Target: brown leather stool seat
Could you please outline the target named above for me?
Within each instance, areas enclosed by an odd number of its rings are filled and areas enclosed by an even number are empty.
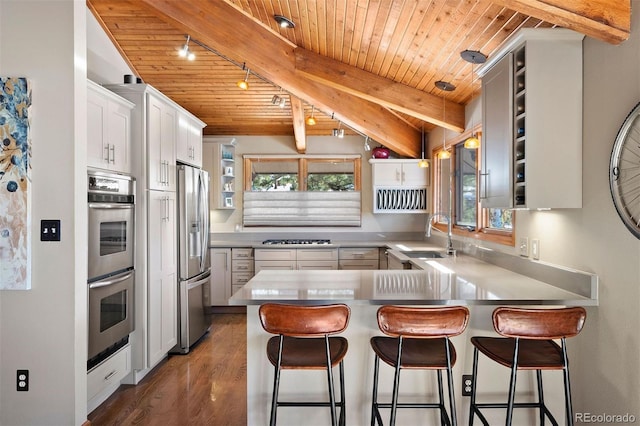
[[[424,408],[439,409],[442,424],[457,425],[452,368],[456,360],[456,350],[448,338],[461,334],[465,329],[468,322],[469,312],[467,308],[462,306],[423,308],[392,306],[381,306],[376,314],[380,331],[391,337],[375,336],[371,338],[370,343],[375,354],[371,425],[383,424],[379,408],[391,408],[390,425],[395,425],[397,408]],[[439,402],[415,403],[398,403],[400,369],[428,369],[437,371]],[[380,359],[395,369],[392,399],[390,403],[378,403],[378,380]],[[447,371],[450,412],[450,418],[445,407],[442,377],[442,369]]]
[[[471,397],[469,421],[469,425],[473,424],[475,414],[485,426],[490,425],[479,408],[507,408],[505,424],[509,426],[512,422],[514,408],[538,408],[540,425],[544,424],[545,416],[554,424],[558,424],[544,402],[544,397],[541,370],[562,370],[564,382],[566,425],[573,425],[573,414],[571,400],[568,361],[566,349],[566,338],[575,336],[582,330],[586,317],[586,311],[580,307],[567,308],[533,309],[500,307],[493,311],[493,323],[495,331],[503,337],[472,337],[471,342],[474,347]],[[511,369],[511,376],[507,403],[476,403],[478,356],[480,351],[491,360]],[[536,370],[538,402],[514,402],[517,370]],[[555,343],[559,339],[562,344]]]
[[[342,336],[329,336],[342,332],[347,328],[350,316],[350,308],[344,304],[309,306],[268,303],[260,306],[259,314],[263,330],[278,336],[271,337],[267,344],[267,356],[275,369],[270,421],[270,425],[276,425],[277,407],[331,407],[332,425],[345,425],[345,397],[343,361],[348,349],[348,341]],[[278,400],[280,373],[282,369],[326,370],[329,390],[329,401],[290,402]],[[340,400],[336,402],[332,368],[339,364],[340,378]],[[337,420],[336,407],[340,407],[340,416]]]

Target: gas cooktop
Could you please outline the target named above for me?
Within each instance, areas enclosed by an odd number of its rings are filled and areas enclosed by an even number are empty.
[[[326,245],[331,244],[331,241],[327,239],[269,239],[262,242],[262,244],[269,245],[295,245],[293,244],[302,245]]]

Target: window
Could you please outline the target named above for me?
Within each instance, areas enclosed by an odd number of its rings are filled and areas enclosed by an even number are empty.
[[[245,172],[245,191],[307,191],[311,192],[360,191],[360,175],[361,161],[360,157],[335,158],[303,156],[290,157],[264,156],[245,156],[245,170],[251,172],[248,176]]]
[[[285,227],[300,226],[342,226],[361,227],[361,159],[359,155],[350,155],[338,157],[331,157],[315,155],[244,155],[243,172],[244,179],[243,206],[243,226],[281,226]]]
[[[434,177],[434,212],[449,212],[449,199],[451,199],[451,210],[453,214],[453,233],[509,245],[514,245],[513,229],[514,214],[512,209],[481,209],[478,193],[479,178],[478,169],[480,150],[473,150],[464,148],[464,141],[469,134],[464,134],[450,144],[452,156],[448,159],[442,159],[438,157],[443,148],[439,148],[433,151]],[[438,216],[438,226],[442,231],[447,227],[446,218]]]

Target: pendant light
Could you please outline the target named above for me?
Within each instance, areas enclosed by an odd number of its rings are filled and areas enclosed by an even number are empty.
[[[443,136],[443,148],[438,155],[438,159],[449,159],[451,156],[451,152],[447,149],[446,144],[446,129],[442,126]],[[436,82],[435,83],[436,87],[442,90],[443,92],[452,91],[456,88],[453,84],[441,80]],[[443,122],[446,122],[446,97],[444,92],[443,94]]]
[[[487,58],[484,54],[478,51],[468,50],[463,50],[460,55],[466,61],[471,63],[471,77],[470,75],[471,82],[472,94],[471,99],[473,99],[475,93],[474,82],[474,64],[481,64],[485,62]],[[479,140],[474,130],[475,125],[473,115],[472,113],[472,118],[471,127],[472,135],[465,140],[464,144],[464,148],[469,149],[478,149],[480,145]]]
[[[306,124],[310,126],[314,126],[318,123],[317,122],[314,116],[314,107],[312,104],[312,110],[311,114],[306,120]]]
[[[425,140],[424,125],[422,125],[421,134],[421,149],[422,147],[421,155],[421,159],[418,163],[418,167],[422,168],[426,168],[429,167],[429,162],[424,158],[425,146]]]
[[[248,79],[250,72],[250,71],[247,67],[245,78],[242,80],[240,80],[236,83],[239,88],[243,90],[247,90],[249,88]]]

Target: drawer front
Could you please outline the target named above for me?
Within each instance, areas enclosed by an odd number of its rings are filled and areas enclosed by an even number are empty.
[[[379,254],[379,250],[377,247],[373,248],[339,248],[339,257],[341,261],[344,260],[373,259],[378,260]]]
[[[320,261],[316,260],[302,261],[299,260],[297,263],[297,270],[338,270],[338,260],[330,261],[331,260],[324,261],[320,260]]]
[[[254,276],[253,272],[235,272],[233,273],[232,274],[232,286],[242,286],[244,285]]]
[[[232,271],[235,272],[253,271],[254,269],[254,260],[252,259],[247,260],[243,259],[233,259],[232,262]]]
[[[232,288],[232,295],[234,294],[241,289],[242,289],[243,285],[233,285]]]
[[[365,259],[361,260],[343,260],[341,259],[339,263],[340,269],[347,270],[375,270],[379,269],[379,263],[378,259],[372,260]]]
[[[296,260],[290,261],[284,260],[276,261],[255,260],[255,274],[262,270],[296,270]]]
[[[108,387],[113,384],[118,383],[131,371],[131,351],[130,346],[127,346],[89,372],[87,376],[87,395],[89,400]]]
[[[253,259],[254,255],[254,249],[252,248],[233,248],[232,251],[232,259]]]
[[[334,248],[335,249],[297,249],[297,261],[318,260],[324,261],[327,260],[338,260],[338,250]]]
[[[275,261],[296,260],[296,249],[255,249],[254,253],[254,257],[256,261]]]

